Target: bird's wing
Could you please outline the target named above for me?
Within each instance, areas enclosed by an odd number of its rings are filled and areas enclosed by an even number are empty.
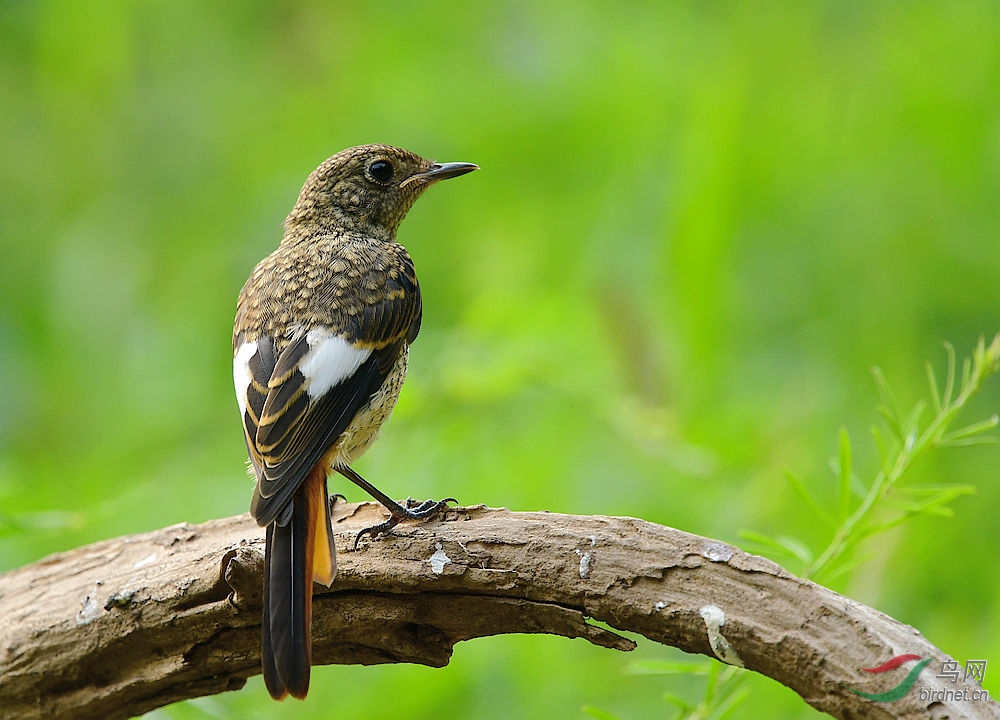
[[[419,291],[411,269],[404,287],[390,282],[380,301],[366,303],[362,312],[335,320],[329,325],[319,325],[301,334],[277,353],[275,339],[266,335],[249,342],[238,342],[234,360],[234,379],[242,413],[247,447],[258,482],[250,512],[260,525],[287,521],[293,495],[317,463],[323,458],[357,413],[381,387],[405,345],[417,334],[421,310]]]

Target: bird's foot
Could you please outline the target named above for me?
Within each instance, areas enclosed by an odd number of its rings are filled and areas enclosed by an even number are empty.
[[[339,500],[344,502],[348,502],[345,496],[339,493],[335,493],[330,495],[328,500],[329,502],[329,507],[331,511]]]
[[[427,500],[419,504],[414,500],[407,498],[404,508],[406,512],[405,519],[422,519],[430,516],[446,508],[449,502],[457,504],[457,499],[449,497],[439,501]]]
[[[369,535],[374,539],[390,530],[404,520],[423,520],[437,513],[446,508],[449,502],[458,502],[453,498],[446,498],[440,501],[428,500],[418,504],[408,497],[403,506],[394,502],[390,505],[383,503],[390,512],[390,517],[384,521],[373,526],[366,528],[359,532],[355,539],[354,548],[356,550],[362,537]]]
[[[355,539],[354,548],[356,551],[361,540],[365,535],[369,535],[374,539],[387,532],[398,524],[401,520],[391,515],[387,520],[372,526],[365,528],[359,532]]]

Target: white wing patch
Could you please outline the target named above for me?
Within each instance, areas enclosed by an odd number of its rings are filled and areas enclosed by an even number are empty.
[[[333,387],[352,376],[371,354],[371,349],[355,347],[343,338],[334,334],[328,328],[314,328],[307,333],[306,338],[309,349],[299,365],[299,369],[307,381],[306,389],[310,400],[320,397]]]
[[[251,381],[251,374],[249,368],[249,362],[256,352],[257,348],[256,342],[246,342],[239,347],[234,357],[233,368],[234,386],[240,410],[240,417],[243,418],[246,412],[247,394]]]

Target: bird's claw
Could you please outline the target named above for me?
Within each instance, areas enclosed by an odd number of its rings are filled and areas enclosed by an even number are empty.
[[[343,494],[337,493],[331,494],[328,499],[329,505],[331,512],[338,500],[338,499],[344,502],[348,502],[346,498]]]
[[[354,546],[354,550],[357,550],[360,541],[366,534],[371,536],[374,539],[387,532],[401,521],[394,516],[390,516],[387,520],[372,526],[362,529],[355,538]]]
[[[369,534],[374,539],[390,530],[404,520],[423,520],[446,508],[449,502],[457,503],[456,499],[450,497],[439,501],[427,500],[418,504],[408,497],[404,505],[399,506],[395,509],[390,509],[391,515],[387,520],[362,530],[357,534],[353,548],[356,550],[362,537]]]

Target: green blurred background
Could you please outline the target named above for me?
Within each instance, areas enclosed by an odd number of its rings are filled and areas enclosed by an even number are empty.
[[[816,548],[830,539],[782,478],[791,469],[832,503],[835,481],[828,468],[841,424],[851,430],[860,475],[878,469],[867,428],[878,421],[870,366],[882,366],[905,406],[923,395],[925,358],[943,367],[945,339],[963,354],[1000,327],[1000,9],[996,2],[826,3],[382,3],[369,7],[322,3],[5,1],[0,6],[0,570],[101,538],[244,512],[251,491],[231,383],[231,325],[236,295],[254,263],[278,244],[282,221],[307,174],[328,155],[353,144],[388,141],[437,159],[477,162],[483,171],[429,191],[401,227],[424,289],[425,319],[401,402],[380,443],[356,467],[387,492],[530,510],[631,515],[740,544],[741,529],[793,536]],[[631,657],[552,636],[517,636],[464,642],[445,670],[401,666],[317,668],[307,702],[271,704],[258,677],[242,691],[159,710],[154,718],[341,717],[579,718],[588,704],[623,718],[670,717],[665,690],[697,699],[704,679],[637,676],[623,671],[636,658],[676,658],[681,654],[645,641]],[[979,494],[955,502],[956,519],[920,518],[866,545],[870,560],[833,587],[915,626],[956,659],[993,658],[985,687],[1000,690],[997,446],[938,452],[918,468],[914,481],[975,483]],[[739,717],[817,717],[797,696],[765,678],[751,677]],[[1000,382],[991,384],[967,419],[976,420],[1000,408]],[[334,482],[353,501],[361,492]]]

